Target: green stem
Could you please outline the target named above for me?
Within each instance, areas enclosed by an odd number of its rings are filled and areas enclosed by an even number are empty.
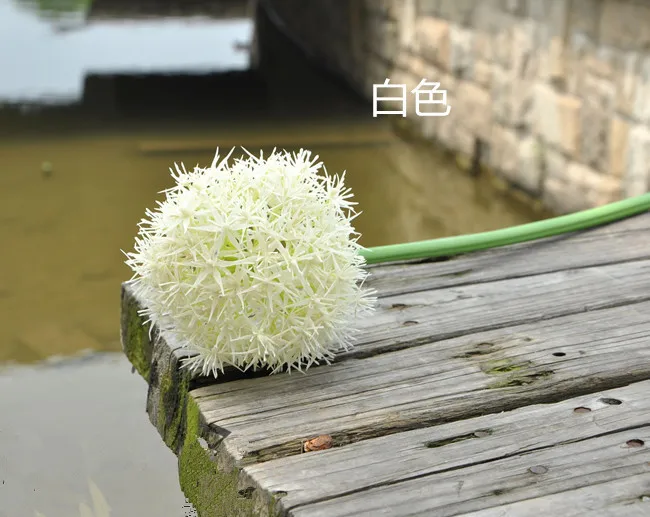
[[[362,249],[360,253],[365,257],[368,264],[415,259],[423,259],[454,255],[524,242],[590,228],[641,213],[650,209],[650,193],[595,208],[571,214],[508,228],[480,233],[440,238],[436,239]]]

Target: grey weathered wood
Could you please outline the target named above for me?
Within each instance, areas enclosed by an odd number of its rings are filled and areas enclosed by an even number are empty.
[[[647,403],[636,399],[633,390],[648,392],[645,380],[650,379],[650,213],[596,230],[457,258],[446,262],[372,266],[370,284],[379,291],[379,310],[359,323],[361,332],[355,350],[340,354],[332,366],[312,368],[305,374],[238,379],[230,374],[217,380],[193,379],[180,366],[184,348],[154,328],[149,340],[134,309],[139,305],[128,285],[123,288],[122,338],[128,356],[149,382],[148,413],[166,442],[178,454],[181,484],[204,517],[239,515],[314,517],[321,515],[453,515],[492,508],[513,514],[528,500],[552,498],[560,490],[580,492],[581,487],[596,483],[616,487],[615,480],[646,473],[639,464],[615,456],[611,437],[626,435],[625,427],[647,424]],[[621,406],[599,405],[586,395],[594,411],[584,415],[559,416],[560,406],[534,406],[635,383]],[[523,475],[516,470],[530,457],[560,464],[575,453],[577,464],[568,466],[576,475],[569,479]],[[301,455],[302,441],[320,434],[332,434],[335,449]],[[449,444],[443,442],[475,432],[479,420],[492,435]],[[618,508],[620,491],[614,490],[594,512]],[[459,471],[468,476],[459,496],[455,491]],[[582,460],[587,453],[596,459],[597,472]],[[378,502],[407,501],[385,510]],[[427,450],[415,438],[438,443]],[[430,477],[441,496],[431,497]],[[510,488],[501,494],[498,482]],[[484,465],[496,468],[494,476]]]
[[[536,517],[545,516],[580,517],[584,516],[595,517],[645,517],[650,515],[650,473],[638,475],[563,492],[469,513],[464,514],[463,517]]]
[[[381,298],[376,313],[357,322],[362,336],[354,350],[339,357],[352,357],[390,351],[444,338],[523,323],[539,321],[565,315],[650,300],[650,259],[631,262],[563,271],[483,283],[431,290]]]
[[[568,399],[554,404],[529,406],[497,415],[493,414],[362,441],[337,449],[282,458],[245,467],[240,485],[257,489],[261,498],[266,493],[287,492],[281,500],[282,511],[286,512],[313,502],[331,500],[346,494],[361,492],[372,486],[392,485],[401,481],[453,471],[462,477],[464,469],[480,464],[522,455],[627,429],[647,435],[650,422],[650,381],[645,381],[622,388]],[[575,413],[574,408],[589,408],[589,413]],[[622,402],[617,405],[604,403],[602,399]]]
[[[447,261],[437,262],[386,264],[370,266],[370,275],[367,281],[368,286],[377,289],[379,296],[388,296],[418,291],[554,272],[562,270],[596,266],[641,259],[650,257],[650,213],[590,230],[471,254],[459,256]]]
[[[548,400],[555,400],[650,378],[650,303],[645,302],[634,309],[622,307],[461,337],[359,360],[351,360],[299,374],[275,376],[212,385],[193,390],[190,394],[197,402],[206,422],[229,433],[225,441],[234,443],[242,458],[266,459],[298,453],[303,439],[312,435],[331,434],[338,445],[401,431],[513,408]],[[513,369],[508,373],[498,373],[499,369]],[[552,356],[557,352],[566,353],[561,357]]]
[[[540,449],[533,452],[441,472],[398,483],[385,485],[329,500],[295,508],[288,513],[292,517],[369,517],[377,515],[396,517],[431,515],[442,517],[461,515],[484,508],[598,484],[650,472],[650,447],[630,448],[625,445],[629,440],[640,439],[650,442],[650,426],[642,428],[617,432],[574,442],[560,443],[553,447]],[[542,467],[548,470],[543,475],[530,472],[530,467]]]

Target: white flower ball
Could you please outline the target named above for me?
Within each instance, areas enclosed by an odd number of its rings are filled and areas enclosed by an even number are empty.
[[[350,190],[345,188],[343,176],[328,176],[322,165],[305,150],[295,154],[273,152],[266,160],[252,155],[238,159],[229,167],[227,157],[219,162],[218,153],[209,169],[196,167],[192,173],[176,166],[172,175],[178,185],[166,191],[166,199],[140,223],[134,253],[127,253],[127,263],[135,273],[131,281],[136,292],[146,304],[143,314],[163,331],[170,333],[194,353],[184,362],[192,371],[215,376],[228,364],[243,370],[266,367],[274,371],[301,369],[322,361],[329,362],[335,352],[352,346],[356,314],[372,308],[374,300],[362,284],[366,276],[363,257],[359,253],[358,235],[350,222],[355,216]]]

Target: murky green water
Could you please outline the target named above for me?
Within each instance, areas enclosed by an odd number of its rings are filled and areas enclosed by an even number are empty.
[[[36,363],[54,355],[70,356],[83,350],[119,352],[119,283],[131,276],[119,249],[130,250],[139,220],[170,181],[168,168],[176,160],[191,165],[211,162],[215,146],[245,145],[251,152],[273,145],[290,148],[306,146],[319,154],[331,172],[345,171],[363,213],[356,221],[366,247],[492,229],[531,221],[535,214],[495,193],[485,181],[471,179],[426,146],[406,143],[391,134],[387,119],[373,119],[371,106],[336,81],[311,68],[294,55],[269,55],[277,74],[264,76],[246,71],[249,61],[241,43],[250,40],[251,20],[85,21],[83,16],[43,19],[29,3],[0,0],[0,104],[7,104],[0,112],[0,238],[4,245],[0,260],[0,363]],[[183,497],[178,488],[174,456],[165,448],[143,411],[146,387],[118,354],[54,367],[38,366],[3,369],[0,379],[0,517],[33,516],[37,510],[47,517],[77,516],[80,501],[90,505],[89,479],[102,491],[115,516],[184,516]],[[284,49],[283,44],[268,44],[267,49]]]

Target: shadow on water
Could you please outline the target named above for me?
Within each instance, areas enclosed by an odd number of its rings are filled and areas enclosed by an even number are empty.
[[[470,178],[426,145],[405,142],[392,134],[387,119],[372,117],[372,105],[310,62],[262,17],[258,19],[256,52],[250,53],[253,31],[249,1],[217,0],[208,3],[172,1],[0,0],[0,47],[15,49],[0,55],[0,236],[7,249],[0,257],[0,362],[37,362],[53,355],[72,355],[82,350],[119,352],[119,285],[130,276],[119,249],[131,250],[137,223],[171,181],[167,169],[175,162],[209,164],[218,145],[224,150],[239,144],[256,153],[276,146],[292,149],[307,147],[319,154],[331,172],[348,171],[347,178],[363,213],[356,221],[364,245],[370,246],[486,230],[528,222],[536,217],[533,211],[505,199],[481,179]],[[72,364],[64,369],[22,367],[0,373],[1,393],[14,393],[0,400],[0,471],[6,484],[0,486],[0,501],[10,493],[9,504],[0,503],[0,517],[31,515],[37,510],[47,517],[74,515],[79,501],[87,503],[89,478],[103,491],[116,516],[147,515],[181,517],[183,497],[176,484],[175,464],[143,414],[145,387],[141,380],[129,375],[125,360],[118,356],[104,361]]]

